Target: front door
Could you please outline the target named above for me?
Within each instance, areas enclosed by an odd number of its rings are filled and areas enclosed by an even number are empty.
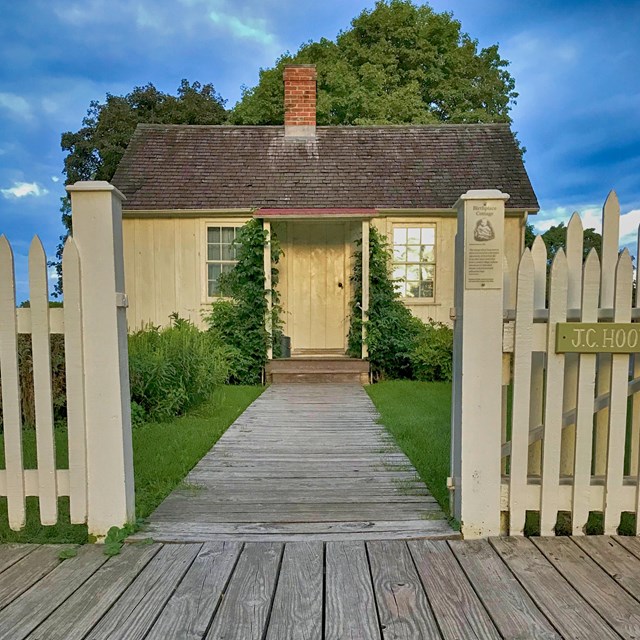
[[[289,288],[290,302],[292,350],[296,355],[344,353],[346,349],[348,302],[348,286],[350,254],[350,245],[348,240],[349,222],[327,221],[314,222],[296,221],[289,224],[290,238],[289,244],[291,265]]]

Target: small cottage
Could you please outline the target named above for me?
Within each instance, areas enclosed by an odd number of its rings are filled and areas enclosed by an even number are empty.
[[[316,126],[316,71],[314,65],[291,65],[284,72],[285,126],[239,126],[139,125],[112,181],[128,198],[123,206],[126,284],[130,302],[128,320],[131,331],[146,323],[166,325],[172,311],[201,325],[201,313],[218,297],[218,275],[234,268],[234,241],[238,228],[254,217],[262,220],[266,228],[278,236],[283,249],[278,287],[283,311],[284,333],[291,338],[292,355],[337,355],[345,352],[349,323],[350,279],[356,240],[367,237],[371,224],[386,236],[393,251],[393,273],[402,299],[417,317],[448,322],[453,300],[454,238],[456,230],[455,200],[469,189],[498,189],[510,195],[506,208],[505,240],[507,265],[514,274],[523,245],[527,215],[538,211],[538,203],[512,132],[507,124],[451,124],[415,126]]]

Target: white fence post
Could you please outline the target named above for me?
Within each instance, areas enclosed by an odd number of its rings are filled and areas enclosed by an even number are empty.
[[[504,203],[510,196],[497,190],[472,190],[462,195],[456,204],[458,216],[455,271],[456,275],[454,351],[454,406],[452,410],[452,477],[454,493],[454,515],[460,522],[464,538],[486,537],[500,534],[502,376],[504,215]]]
[[[116,188],[104,181],[76,182],[67,188],[72,198],[73,234],[81,258],[82,280],[81,292],[85,374],[88,526],[89,533],[99,537],[104,536],[111,526],[121,526],[134,519],[134,491],[126,314],[126,298],[124,294],[124,274],[121,201],[125,198]]]

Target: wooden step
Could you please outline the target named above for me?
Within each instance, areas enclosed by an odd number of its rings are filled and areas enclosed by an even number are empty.
[[[283,383],[346,383],[367,384],[369,374],[369,362],[353,358],[338,357],[316,358],[299,358],[294,358],[271,360],[266,367],[267,382],[274,384]]]

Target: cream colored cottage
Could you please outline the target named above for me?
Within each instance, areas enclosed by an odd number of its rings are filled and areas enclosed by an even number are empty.
[[[506,257],[514,275],[523,244],[526,216],[539,208],[510,127],[505,124],[402,126],[316,126],[316,71],[312,65],[295,65],[284,70],[285,126],[239,126],[139,125],[112,181],[125,194],[124,223],[126,286],[130,301],[128,320],[131,331],[146,323],[167,324],[172,311],[201,325],[201,314],[218,295],[217,277],[234,266],[233,240],[239,227],[252,218],[258,218],[278,236],[284,250],[278,287],[281,297],[285,335],[291,336],[292,354],[344,354],[349,326],[350,280],[355,241],[367,235],[371,224],[386,235],[393,249],[393,271],[404,302],[417,316],[447,322],[453,302],[454,237],[456,230],[455,200],[469,189],[499,189],[508,194],[505,231]]]

